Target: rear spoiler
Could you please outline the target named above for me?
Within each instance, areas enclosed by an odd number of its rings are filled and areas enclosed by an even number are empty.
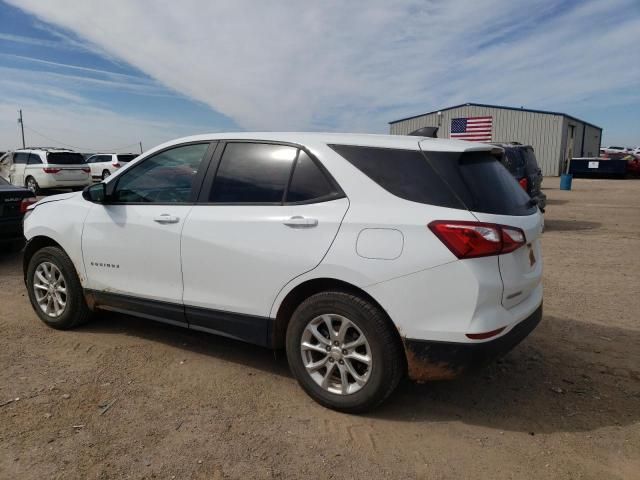
[[[437,138],[437,134],[439,127],[422,127],[422,128],[415,130],[408,134],[410,136],[417,136],[424,137]]]

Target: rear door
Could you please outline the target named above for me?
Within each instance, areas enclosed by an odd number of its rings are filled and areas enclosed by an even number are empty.
[[[335,182],[315,159],[296,146],[255,142],[229,142],[220,146],[212,163],[198,203],[192,210],[183,230],[181,251],[184,283],[184,301],[190,327],[207,330],[258,343],[266,341],[265,320],[280,289],[292,279],[316,267],[329,249],[348,207],[348,201]]]
[[[520,228],[525,233],[526,245],[512,252],[498,256],[499,267],[503,285],[502,305],[506,308],[511,308],[527,299],[537,288],[541,288],[542,268],[540,237],[542,230],[542,215],[527,193],[523,190],[508,170],[488,151],[476,151],[460,153],[446,152],[431,152],[425,151],[425,155],[437,171],[441,175],[478,221]]]

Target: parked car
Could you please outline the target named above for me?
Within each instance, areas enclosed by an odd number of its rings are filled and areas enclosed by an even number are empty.
[[[105,179],[122,166],[123,166],[137,157],[135,154],[96,154],[86,159],[86,164],[91,168],[91,176],[95,179]]]
[[[514,177],[522,187],[537,204],[541,211],[544,212],[546,207],[546,196],[541,189],[543,178],[542,172],[538,165],[534,150],[532,146],[515,143],[494,143],[494,145],[501,147],[504,151],[502,158],[502,163]]]
[[[37,148],[19,149],[12,153],[11,164],[9,171],[9,182],[15,185],[25,186],[38,195],[42,189],[57,188],[64,188],[81,189],[91,184],[90,168],[85,165],[82,155],[71,150],[52,148]]]
[[[28,189],[12,185],[6,180],[0,177],[0,251],[8,250],[13,251],[19,250],[24,246],[23,223],[23,218],[28,206],[36,202],[35,194]]]
[[[25,280],[31,304],[41,320],[55,329],[69,329],[87,321],[94,310],[113,310],[274,348],[285,348],[291,370],[303,389],[321,405],[347,412],[365,411],[385,400],[405,374],[417,381],[451,378],[511,349],[535,328],[542,315],[542,265],[540,239],[543,223],[540,211],[494,155],[495,147],[484,143],[405,136],[293,133],[206,134],[175,140],[150,150],[103,182],[76,193],[51,196],[32,206],[26,219]]]
[[[607,146],[609,147],[604,147],[600,149],[600,153],[610,154],[611,153],[628,153],[629,149],[625,147],[617,146]]]

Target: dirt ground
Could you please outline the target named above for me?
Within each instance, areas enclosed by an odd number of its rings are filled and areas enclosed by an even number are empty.
[[[0,478],[124,478],[267,478],[602,479],[640,479],[640,181],[574,180],[573,192],[559,191],[557,178],[544,180],[549,202],[543,239],[544,257],[545,314],[539,328],[507,357],[477,375],[453,381],[420,385],[404,382],[394,396],[373,414],[352,417],[322,408],[309,399],[290,376],[284,355],[225,339],[116,314],[103,315],[85,327],[67,333],[48,329],[31,310],[22,281],[21,260],[18,256],[0,255]]]

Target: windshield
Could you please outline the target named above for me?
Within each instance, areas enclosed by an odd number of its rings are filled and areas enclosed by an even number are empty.
[[[49,164],[62,165],[69,165],[84,164],[84,157],[80,153],[70,152],[49,152],[47,155],[47,160]]]

